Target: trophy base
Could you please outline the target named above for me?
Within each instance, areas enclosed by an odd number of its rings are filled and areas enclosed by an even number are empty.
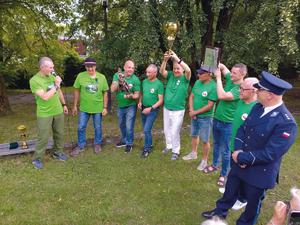
[[[22,145],[22,149],[28,149],[28,145]]]

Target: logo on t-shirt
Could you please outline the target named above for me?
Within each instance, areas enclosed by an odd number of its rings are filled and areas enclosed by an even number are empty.
[[[248,116],[248,114],[246,113],[244,113],[241,118],[242,120],[246,120]]]
[[[149,91],[152,93],[154,93],[154,88],[153,88]]]
[[[94,94],[97,93],[98,89],[98,86],[93,84],[89,84],[91,85],[87,85],[85,88],[86,92],[90,94]]]
[[[206,97],[207,95],[207,91],[204,91],[202,94],[203,97]]]
[[[47,92],[53,88],[54,84],[49,84],[51,85],[47,86],[46,92]],[[56,90],[55,94],[57,92]]]
[[[133,85],[132,84],[128,84],[129,88],[132,89],[133,87]]]
[[[176,83],[178,86],[180,84],[180,80],[179,79]]]

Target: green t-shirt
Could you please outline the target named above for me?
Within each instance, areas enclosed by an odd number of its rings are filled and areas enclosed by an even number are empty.
[[[235,110],[236,110],[239,99],[239,88],[241,84],[233,84],[233,82],[229,79],[231,78],[230,75],[232,73],[227,73],[226,76],[227,83],[224,88],[225,92],[231,92],[235,100],[231,101],[220,100],[220,101],[216,110],[215,117],[217,119],[224,122],[233,122],[234,114]]]
[[[96,76],[93,78],[90,77],[87,71],[81,73],[79,73],[77,77],[73,86],[74,87],[81,90],[80,110],[87,113],[102,113],[104,105],[103,98],[103,92],[108,90],[109,88],[106,79],[104,75],[97,72],[96,71]]]
[[[206,84],[203,84],[203,82],[199,80],[197,80],[194,85],[192,92],[194,95],[193,103],[193,107],[194,111],[195,111],[207,105],[208,104],[208,100],[215,102],[218,100],[218,97],[216,88],[217,86],[215,81],[213,80]],[[215,103],[213,107],[211,110],[210,110],[202,114],[197,114],[197,117],[213,117],[215,108]]]
[[[175,78],[173,71],[168,71],[167,80],[168,78],[168,80],[165,92],[164,101],[164,105],[166,109],[171,110],[184,110],[185,108],[187,91],[190,80],[188,81],[187,81],[184,73],[180,78]]]
[[[42,76],[38,73],[32,77],[29,82],[30,84],[30,88],[32,92],[35,95],[37,107],[37,116],[40,117],[48,117],[60,114],[63,112],[61,101],[60,101],[58,92],[56,91],[54,95],[47,101],[42,100],[42,99],[35,94],[36,91],[44,90],[44,92],[46,92],[50,90],[54,85],[55,81],[55,77],[53,76],[46,77]]]
[[[142,102],[143,106],[149,107],[154,105],[159,100],[158,95],[163,95],[164,93],[164,87],[163,83],[159,80],[157,79],[152,82],[149,81],[149,79],[145,79],[142,84],[143,98]]]
[[[133,105],[137,105],[137,99],[125,98],[123,96],[127,94],[124,92],[119,92],[117,89],[116,96],[118,102],[118,106],[122,108],[127,107]],[[133,73],[130,78],[126,78],[125,75],[124,77],[128,84],[130,89],[130,93],[132,93],[132,95],[135,91],[139,92],[141,87],[140,81]],[[114,73],[116,74],[113,77],[113,81],[118,81],[118,73]],[[124,74],[124,72],[122,73]]]
[[[252,108],[257,102],[256,100],[248,104],[244,103],[244,101],[240,100],[238,102],[237,108],[234,114],[234,120],[232,129],[231,144],[231,151],[234,152],[234,140],[238,129],[243,123],[248,116]]]

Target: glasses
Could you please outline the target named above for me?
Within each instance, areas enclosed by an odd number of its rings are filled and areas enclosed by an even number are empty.
[[[241,87],[239,87],[239,89],[242,93],[243,92],[247,90],[256,90],[254,89],[245,89]]]

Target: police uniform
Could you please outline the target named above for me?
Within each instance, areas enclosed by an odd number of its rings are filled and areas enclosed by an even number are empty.
[[[229,209],[233,206],[237,198],[239,190],[243,185],[248,203],[245,210],[235,224],[254,224],[259,214],[260,210],[261,202],[264,198],[266,189],[273,189],[278,181],[280,166],[282,160],[282,156],[286,153],[293,144],[297,136],[297,123],[282,101],[279,106],[271,110],[267,114],[263,115],[264,109],[263,105],[259,103],[254,105],[248,117],[238,130],[235,139],[234,146],[234,150],[242,150],[243,152],[237,155],[237,163],[233,163],[231,170],[229,174],[225,192],[222,198],[217,201],[217,208],[213,210],[214,214],[224,217],[226,217]],[[262,72],[262,78],[259,83],[252,85],[258,89],[267,90],[281,96],[286,89],[293,88],[290,84],[266,72]],[[242,168],[238,165],[244,165],[245,163],[246,167]]]

